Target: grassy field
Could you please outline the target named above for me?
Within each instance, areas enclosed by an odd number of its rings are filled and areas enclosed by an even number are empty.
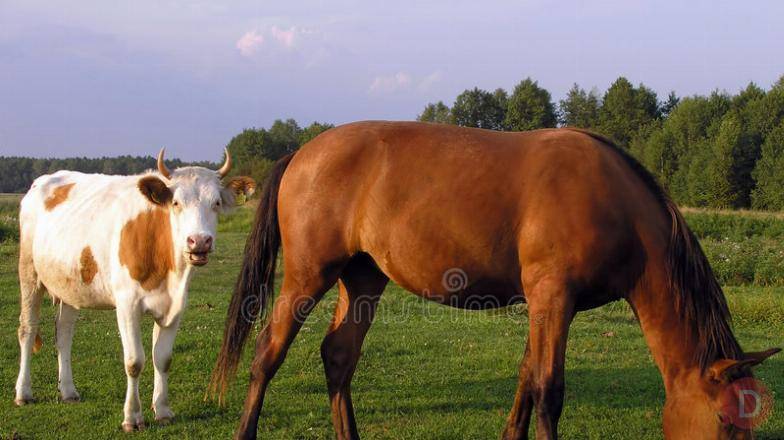
[[[378,317],[368,336],[353,384],[353,395],[361,434],[368,439],[464,439],[498,438],[513,399],[528,324],[524,306],[493,312],[464,312],[428,303],[390,284],[382,300]],[[125,436],[120,431],[125,385],[121,346],[114,313],[105,311],[83,311],[76,328],[73,355],[75,383],[84,401],[77,404],[58,404],[56,358],[53,342],[55,307],[46,302],[42,310],[44,348],[33,359],[33,387],[38,403],[20,408],[13,407],[13,389],[17,372],[18,290],[16,272],[17,243],[11,238],[0,244],[0,355],[5,360],[0,367],[0,438],[104,438]],[[615,303],[579,315],[572,326],[567,359],[565,407],[560,427],[564,439],[661,439],[660,420],[664,396],[661,380],[627,304]],[[216,255],[194,278],[189,307],[176,343],[169,392],[176,419],[171,426],[156,426],[150,409],[145,410],[148,430],[131,436],[139,438],[228,438],[235,428],[247,383],[248,355],[224,409],[202,399],[219,344],[232,283],[238,269],[249,218],[247,210],[221,222]],[[735,332],[745,348],[754,350],[784,345],[784,302],[781,246],[784,221],[776,216],[689,211],[688,218],[704,244],[725,285],[735,320]],[[333,438],[319,349],[337,295],[331,291],[307,322],[268,392],[260,429],[261,438],[293,439]],[[760,439],[784,439],[784,355],[776,356],[756,370],[777,398],[773,417],[757,433]],[[147,365],[141,379],[141,395],[147,409],[152,393],[152,369]],[[152,321],[145,319],[145,345],[149,351]]]

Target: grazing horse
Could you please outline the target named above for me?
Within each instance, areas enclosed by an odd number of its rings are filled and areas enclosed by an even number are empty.
[[[473,308],[500,306],[526,301],[531,323],[516,395],[502,438],[526,439],[532,414],[535,410],[537,438],[557,439],[557,424],[563,405],[565,352],[569,326],[576,313],[620,299],[627,300],[636,314],[665,384],[664,433],[670,439],[750,438],[751,433],[731,425],[721,413],[719,394],[732,379],[751,376],[750,368],[778,350],[744,354],[731,331],[726,301],[698,242],[674,204],[647,171],[630,156],[600,135],[574,129],[548,129],[514,134],[425,123],[360,122],[329,130],[275,165],[262,196],[228,314],[222,345],[212,378],[211,389],[223,396],[255,319],[272,295],[278,246],[283,248],[284,278],[266,326],[258,335],[249,388],[236,438],[254,439],[265,391],[310,310],[337,281],[340,293],[334,317],[321,347],[335,431],[339,439],[358,438],[349,386],[379,297],[390,279],[419,296],[456,307]],[[449,282],[455,272],[464,279]]]
[[[71,349],[74,326],[80,308],[115,309],[123,346],[127,386],[122,427],[127,432],[144,427],[137,382],[145,362],[140,326],[143,312],[151,314],[155,322],[153,333],[154,390],[152,404],[156,420],[166,422],[173,417],[168,400],[167,383],[174,339],[186,304],[193,267],[207,265],[209,252],[213,251],[218,213],[234,204],[236,194],[253,192],[256,183],[248,177],[237,177],[220,182],[231,169],[231,160],[227,150],[225,163],[217,172],[201,167],[184,167],[171,171],[164,165],[162,148],[158,157],[158,171],[134,176],[112,176],[63,171],[37,178],[21,202],[19,275],[21,291],[20,324],[18,331],[21,356],[15,403],[21,405],[32,402],[30,370],[31,352],[40,348],[39,315],[43,295],[47,291],[60,306],[56,316],[56,343],[59,369],[58,384],[62,400],[70,403],[80,399],[72,378]]]

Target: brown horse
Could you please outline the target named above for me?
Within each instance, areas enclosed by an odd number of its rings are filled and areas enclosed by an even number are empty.
[[[282,243],[284,271],[283,285],[264,329],[258,334],[249,389],[236,438],[254,438],[265,391],[310,310],[335,283],[339,283],[339,299],[333,320],[321,347],[335,431],[339,439],[358,438],[349,386],[379,297],[390,279],[415,294],[455,307],[484,308],[526,301],[531,321],[529,336],[519,373],[519,384],[503,439],[527,438],[532,411],[536,411],[537,438],[555,438],[563,401],[565,353],[568,329],[575,313],[623,298],[633,307],[663,378],[667,396],[663,424],[667,439],[750,438],[752,433],[733,427],[722,414],[718,395],[730,380],[751,375],[750,368],[778,350],[744,354],[731,331],[726,300],[699,245],[678,210],[652,176],[630,156],[599,135],[572,129],[548,129],[517,134],[421,123],[361,122],[332,129],[277,163],[264,190],[228,314],[222,347],[212,379],[212,390],[223,395],[237,367],[243,344],[272,293],[278,248]]]

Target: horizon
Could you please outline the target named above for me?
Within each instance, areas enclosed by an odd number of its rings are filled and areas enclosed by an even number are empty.
[[[550,92],[556,104],[574,83],[602,93],[619,75],[652,88],[662,101],[671,90],[679,96],[706,95],[715,90],[735,93],[753,82],[767,90],[784,72],[784,63],[774,55],[784,44],[784,31],[777,21],[784,13],[784,4],[767,0],[753,7],[729,2],[628,2],[613,0],[587,6],[573,0],[561,5],[558,17],[544,1],[517,3],[499,0],[479,5],[469,1],[416,3],[392,6],[342,0],[328,4],[313,2],[293,5],[278,1],[262,5],[244,0],[230,6],[183,0],[161,3],[146,0],[118,6],[92,0],[73,5],[52,5],[39,1],[5,1],[0,10],[0,156],[21,156],[38,158],[152,156],[164,145],[170,157],[188,161],[219,161],[226,143],[243,129],[267,127],[276,119],[294,118],[302,127],[315,121],[337,124],[366,119],[414,120],[428,102],[443,101],[449,105],[465,88],[510,89],[529,76]]]

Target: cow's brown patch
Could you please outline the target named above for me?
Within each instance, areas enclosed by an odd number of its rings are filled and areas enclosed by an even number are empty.
[[[90,247],[86,246],[82,251],[80,259],[80,272],[82,281],[86,284],[90,284],[95,276],[98,270],[97,263],[94,258]]]
[[[126,363],[126,369],[127,375],[133,378],[138,378],[141,373],[143,369],[143,363],[140,361],[134,361]]]
[[[38,334],[37,332],[35,339],[33,349],[33,353],[38,353],[41,349],[43,345],[43,342],[39,332]]]
[[[120,263],[127,268],[132,278],[138,281],[145,290],[152,290],[160,286],[166,279],[168,272],[174,270],[174,255],[170,221],[168,211],[159,207],[143,212],[133,219],[128,221],[122,229],[119,250]]]
[[[67,199],[69,194],[71,190],[75,183],[71,183],[58,186],[53,190],[51,195],[45,199],[44,204],[46,210],[51,211],[57,206],[62,203]]]

